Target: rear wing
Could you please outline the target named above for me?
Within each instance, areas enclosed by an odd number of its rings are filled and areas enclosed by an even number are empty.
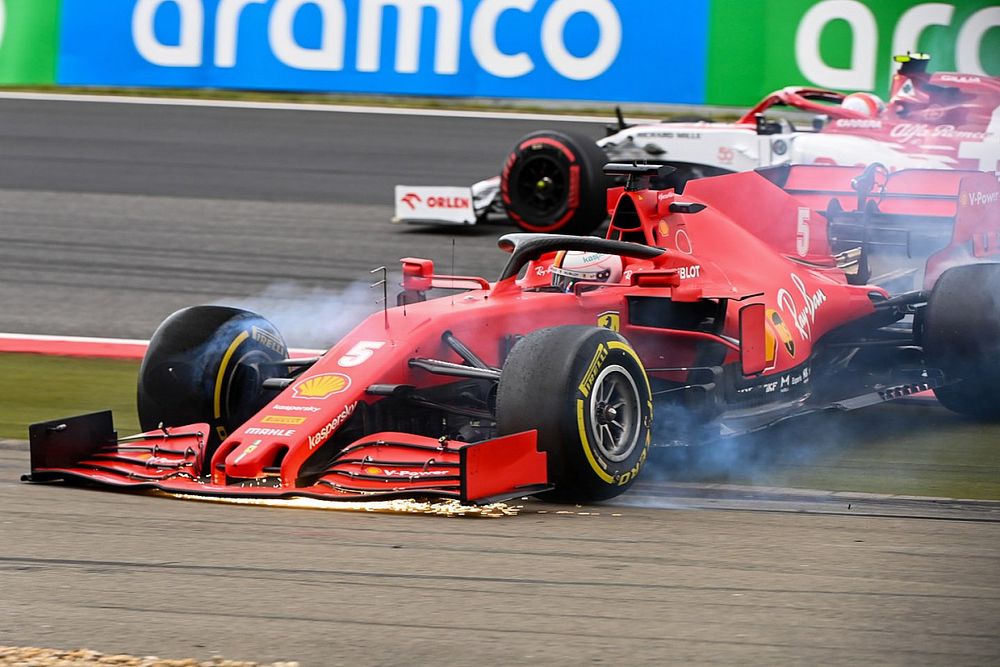
[[[905,258],[910,267],[924,269],[923,289],[929,289],[945,269],[957,264],[1000,261],[1000,188],[995,174],[963,170],[932,170],[910,169],[890,173],[882,165],[874,164],[867,167],[840,167],[820,165],[801,165],[790,167],[777,184],[802,203],[826,218],[828,241],[833,257],[861,250],[859,281],[867,281],[865,262],[879,256],[893,255]]]

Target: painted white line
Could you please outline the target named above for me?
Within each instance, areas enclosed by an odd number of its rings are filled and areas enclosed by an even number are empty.
[[[55,342],[89,343],[102,344],[143,345],[148,345],[149,340],[137,339],[107,338],[91,337],[64,336],[6,333],[0,333],[0,340],[26,341]]]
[[[5,352],[24,353],[45,355],[129,359],[143,359],[149,340],[90,337],[41,335],[33,334],[0,333],[0,353]],[[295,358],[303,358],[323,355],[327,350],[302,348],[288,348],[289,356]]]
[[[22,92],[0,92],[0,99],[39,101],[140,105],[286,111],[296,111],[384,115],[505,120],[524,120],[554,122],[608,123],[611,116],[592,116],[513,112],[499,112],[464,110],[431,109],[399,107],[358,106],[339,104],[297,103],[281,102],[262,102],[231,100],[208,100],[184,98],[157,98],[151,97]],[[629,118],[635,123],[643,119]]]

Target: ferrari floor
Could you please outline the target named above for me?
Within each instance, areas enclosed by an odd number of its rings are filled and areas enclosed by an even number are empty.
[[[94,649],[102,652],[227,658],[259,661],[296,660],[303,666],[352,665],[806,664],[984,665],[1000,661],[1000,523],[973,513],[910,513],[881,516],[777,511],[774,503],[728,509],[694,509],[707,503],[676,502],[671,510],[616,505],[586,508],[525,503],[518,515],[492,519],[376,514],[221,505],[17,482],[29,465],[24,444],[4,443],[0,453],[0,644]]]

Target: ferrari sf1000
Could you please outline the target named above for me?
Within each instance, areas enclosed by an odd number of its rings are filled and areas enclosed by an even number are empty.
[[[604,172],[627,183],[606,193],[611,221],[606,238],[516,233],[499,240],[509,256],[497,280],[437,274],[430,260],[405,257],[398,305],[373,314],[318,359],[290,359],[280,333],[262,317],[232,308],[197,306],[174,313],[156,331],[141,367],[137,397],[142,434],[117,439],[109,412],[32,425],[30,481],[69,480],[215,496],[312,496],[331,499],[418,496],[449,497],[475,503],[526,495],[581,502],[611,498],[625,491],[641,474],[654,444],[706,443],[811,412],[851,410],[932,389],[945,407],[983,420],[1000,418],[1000,193],[995,175],[970,171],[903,170],[890,174],[884,167],[784,166],[691,181],[683,195],[649,185],[669,168],[634,163],[606,165]]]

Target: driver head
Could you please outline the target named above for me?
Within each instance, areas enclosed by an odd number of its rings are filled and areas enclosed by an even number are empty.
[[[884,111],[886,106],[882,99],[873,93],[856,92],[846,96],[841,103],[841,107],[861,114],[867,118],[878,118]]]
[[[580,281],[610,283],[616,283],[621,280],[623,273],[623,263],[621,257],[616,255],[582,251],[559,251],[550,269],[552,276],[552,285],[565,292],[571,292],[575,283]]]

